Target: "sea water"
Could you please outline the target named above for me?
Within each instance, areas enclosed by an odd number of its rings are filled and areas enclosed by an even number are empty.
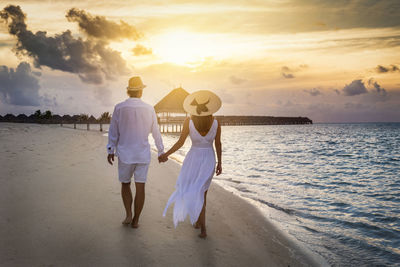
[[[215,182],[249,200],[260,208],[269,219],[280,225],[282,229],[314,251],[324,257],[329,264],[338,266],[369,265],[400,265],[400,123],[370,123],[366,124],[337,124],[246,126],[222,126],[223,166],[223,174],[213,178]],[[172,155],[175,160],[182,161],[191,144],[188,137],[183,148]],[[166,150],[178,140],[178,135],[163,135]]]
[[[271,125],[263,126],[222,126],[223,174],[212,179],[226,189],[235,193],[259,207],[266,217],[278,224],[281,229],[316,253],[320,254],[331,266],[400,266],[400,123],[362,123],[356,124]],[[191,144],[189,137],[183,147],[170,157],[181,163]],[[179,135],[166,134],[162,137],[167,150],[178,140]],[[154,148],[154,143],[150,136],[149,140]]]

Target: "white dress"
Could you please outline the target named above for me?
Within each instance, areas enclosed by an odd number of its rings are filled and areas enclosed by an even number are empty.
[[[213,143],[217,132],[218,124],[217,120],[214,119],[213,123],[207,135],[203,136],[196,129],[192,120],[189,121],[189,135],[192,142],[192,145],[183,162],[183,164],[175,186],[176,190],[171,196],[168,201],[163,214],[165,217],[168,207],[174,202],[173,217],[173,221],[176,228],[179,221],[184,221],[188,214],[193,225],[198,220],[204,201],[204,193],[209,187],[214,174],[216,161]]]

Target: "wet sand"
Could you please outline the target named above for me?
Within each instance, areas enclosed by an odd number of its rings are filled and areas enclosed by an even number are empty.
[[[120,194],[120,185],[117,179],[117,165],[111,166],[106,162],[105,147],[107,140],[100,132],[62,128],[57,125],[15,124],[0,123],[0,215],[0,266],[208,266],[321,266],[321,262],[302,247],[285,236],[260,213],[258,209],[214,183],[210,187],[207,202],[207,227],[208,237],[204,240],[197,237],[198,232],[186,221],[174,229],[171,207],[166,217],[161,216],[169,195],[173,192],[176,179],[180,168],[179,164],[171,160],[164,164],[159,164],[154,154],[152,161],[146,186],[146,200],[140,223],[140,229],[133,229],[122,225],[124,211]]]

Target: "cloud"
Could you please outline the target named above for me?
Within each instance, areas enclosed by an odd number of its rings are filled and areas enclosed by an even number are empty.
[[[122,38],[128,39],[137,40],[141,38],[142,34],[137,31],[134,27],[125,22],[121,20],[119,24],[108,20],[102,16],[94,16],[82,10],[76,8],[72,8],[66,13],[66,18],[71,22],[78,22],[79,28],[89,36],[106,39],[113,40],[124,39]]]
[[[10,34],[16,36],[18,40],[15,49],[16,53],[29,56],[33,59],[35,67],[39,68],[45,66],[54,69],[77,74],[84,83],[101,84],[104,77],[109,80],[113,80],[116,75],[126,74],[126,63],[122,58],[119,52],[115,51],[108,47],[108,43],[103,40],[84,40],[80,38],[74,38],[69,30],[50,38],[45,31],[34,32],[27,30],[26,17],[19,6],[9,5],[0,12],[0,16],[8,25],[8,30]]]
[[[239,85],[247,81],[245,80],[247,79],[240,78],[236,76],[233,75],[229,78],[231,82],[232,83],[236,85]]]
[[[400,68],[398,66],[394,65],[389,66],[387,67],[380,65],[379,64],[376,68],[376,71],[379,73],[396,72],[400,72]]]
[[[312,88],[314,89],[307,90],[307,89],[303,91],[305,92],[311,95],[311,96],[315,96],[322,95],[322,93],[316,88]]]
[[[283,66],[281,69],[282,73],[281,71],[281,74],[284,78],[289,79],[295,78],[295,77],[292,73],[288,73],[291,72],[295,71],[291,69],[287,66]]]
[[[387,91],[383,88],[372,78],[370,80],[369,78],[368,84],[369,86],[373,86],[373,89],[374,87],[376,93],[379,95],[385,96],[387,95]]]
[[[284,78],[288,79],[295,78],[295,76],[294,75],[290,73],[285,73],[283,72],[281,73]]]
[[[9,104],[21,106],[39,106],[42,99],[39,95],[39,91],[40,87],[37,76],[31,70],[30,64],[26,62],[21,62],[15,70],[6,66],[0,66],[0,95],[3,101]]]
[[[357,80],[353,80],[350,84],[344,86],[344,87],[342,90],[345,96],[353,96],[367,93],[368,92],[364,84],[361,79]]]
[[[283,66],[281,69],[281,74],[284,78],[289,79],[295,78],[293,72],[300,72],[308,68],[308,65],[306,64],[301,64],[297,67],[293,68],[291,68],[287,66]]]
[[[150,4],[148,0],[143,7],[146,18],[139,22],[143,28],[154,30],[162,29],[164,25],[168,25],[172,28],[179,28],[183,25],[189,25],[194,31],[199,32],[252,33],[260,34],[314,32],[324,30],[351,29],[360,29],[395,28],[400,26],[398,12],[400,5],[398,0],[387,0],[383,1],[371,0],[296,0],[274,1],[247,0],[231,1],[202,1],[185,0],[181,1],[173,1],[171,8],[162,8],[155,3]],[[128,15],[130,11],[122,10]]]
[[[152,54],[152,49],[144,47],[143,45],[137,44],[132,50],[132,51],[135,56],[148,55]]]

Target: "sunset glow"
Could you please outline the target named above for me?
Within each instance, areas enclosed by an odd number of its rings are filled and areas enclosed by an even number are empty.
[[[98,103],[88,107],[94,114],[111,108],[111,104],[124,98],[127,78],[133,74],[142,76],[148,86],[148,93],[144,95],[144,99],[154,104],[175,87],[181,85],[189,92],[209,88],[221,96],[224,103],[220,114],[244,115],[307,116],[317,121],[397,121],[400,116],[400,82],[398,69],[400,65],[400,26],[398,16],[389,0],[365,6],[362,1],[338,2],[324,1],[317,3],[307,0],[273,1],[238,1],[233,4],[221,0],[211,4],[200,2],[172,1],[161,4],[149,1],[100,2],[92,1],[45,3],[33,1],[15,1],[12,5],[19,5],[26,18],[27,30],[35,34],[39,31],[46,32],[46,38],[52,38],[70,30],[70,40],[89,43],[88,54],[67,49],[68,44],[62,42],[54,46],[68,54],[65,58],[77,56],[73,61],[61,63],[48,53],[40,54],[44,47],[28,53],[26,49],[37,49],[24,43],[17,56],[14,49],[18,37],[10,34],[5,23],[0,23],[0,65],[15,69],[21,61],[29,63],[33,72],[40,72],[42,76],[35,76],[39,86],[34,93],[37,99],[33,103],[61,112],[69,112],[71,105],[63,105],[71,98],[82,99],[77,94]],[[37,106],[15,104],[8,90],[0,107],[0,112],[33,111]],[[0,0],[1,8],[5,8],[10,2]],[[57,105],[53,106],[46,98],[56,99]],[[362,87],[347,89],[352,84]],[[72,89],[60,89],[59,84]]]

